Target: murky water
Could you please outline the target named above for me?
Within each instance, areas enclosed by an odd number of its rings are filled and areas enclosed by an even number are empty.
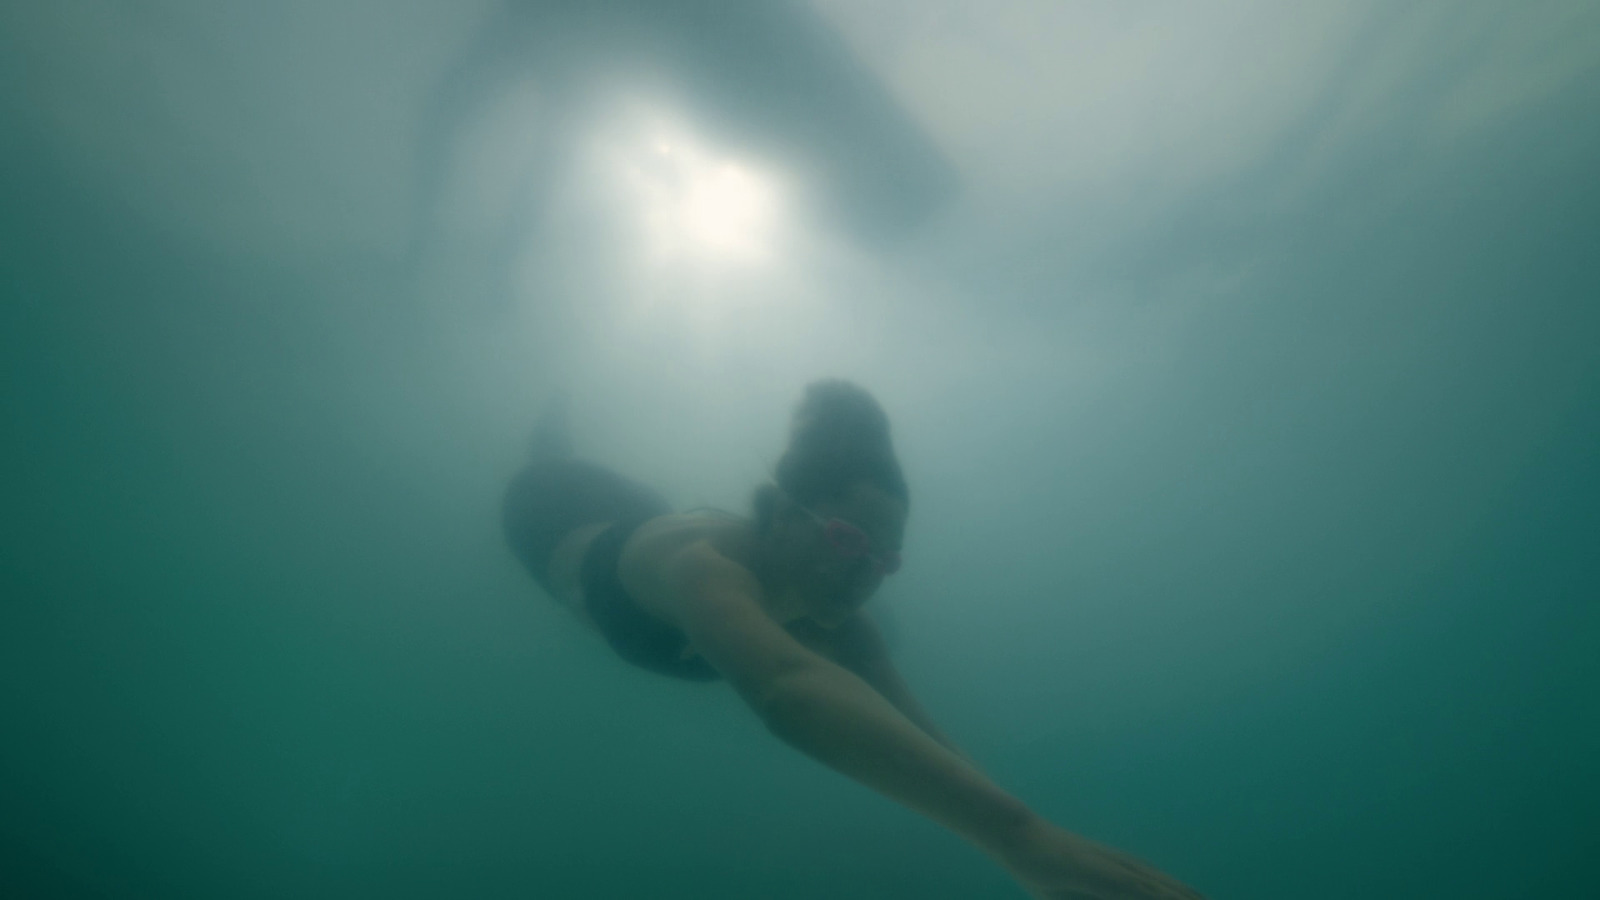
[[[873,602],[904,674],[936,718],[1000,783],[1061,824],[1144,856],[1216,898],[1555,897],[1589,893],[1600,748],[1600,353],[1600,18],[1592,4],[932,3],[352,3],[38,3],[0,12],[0,506],[0,893],[32,897],[441,897],[952,898],[1021,896],[998,868],[953,837],[774,741],[725,686],[675,683],[625,666],[538,591],[503,545],[496,508],[540,408],[559,390],[571,398],[578,451],[656,486],[677,505],[740,508],[782,450],[789,410],[807,380],[841,374],[872,388],[889,412],[913,496],[905,568]]]

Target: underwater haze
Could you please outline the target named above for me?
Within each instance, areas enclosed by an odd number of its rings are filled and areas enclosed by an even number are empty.
[[[741,510],[782,452],[792,407],[810,380],[845,376],[871,389],[888,411],[912,496],[903,569],[871,603],[904,675],[942,727],[1001,785],[1059,824],[1138,855],[1216,899],[1534,898],[1592,896],[1600,832],[1600,4],[1581,0],[1211,0],[645,0],[534,2],[416,0],[25,0],[0,7],[0,889],[4,897],[975,898],[1023,896],[1002,870],[957,838],[774,740],[726,685],[681,683],[627,665],[538,589],[504,543],[498,507],[543,408],[565,397],[577,452],[656,487],[677,506]]]

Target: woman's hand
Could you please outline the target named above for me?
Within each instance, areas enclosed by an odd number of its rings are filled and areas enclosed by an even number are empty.
[[[1093,842],[1041,820],[1029,826],[1028,833],[1014,852],[1007,853],[1002,862],[1017,880],[1038,900],[1203,900],[1199,893],[1152,867],[1123,853]]]

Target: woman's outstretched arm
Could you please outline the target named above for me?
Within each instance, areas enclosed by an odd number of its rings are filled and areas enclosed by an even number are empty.
[[[857,613],[835,628],[825,629],[820,626],[796,634],[803,643],[859,676],[925,733],[976,767],[975,761],[957,746],[937,725],[912,692],[894,665],[877,624],[864,611]]]
[[[1199,896],[1156,871],[1055,827],[989,780],[962,757],[927,734],[859,676],[807,649],[766,615],[756,600],[761,589],[749,572],[702,543],[679,553],[667,567],[663,604],[699,652],[724,675],[774,735],[826,765],[940,823],[998,861],[1037,897],[1144,900]]]

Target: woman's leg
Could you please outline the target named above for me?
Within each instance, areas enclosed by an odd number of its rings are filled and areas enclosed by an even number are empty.
[[[558,400],[549,407],[534,430],[533,459],[513,479],[506,492],[502,508],[502,521],[509,546],[544,589],[552,591],[549,569],[552,553],[572,532],[584,526],[620,520],[649,518],[671,512],[669,503],[653,490],[596,464],[571,458],[565,404]]]

